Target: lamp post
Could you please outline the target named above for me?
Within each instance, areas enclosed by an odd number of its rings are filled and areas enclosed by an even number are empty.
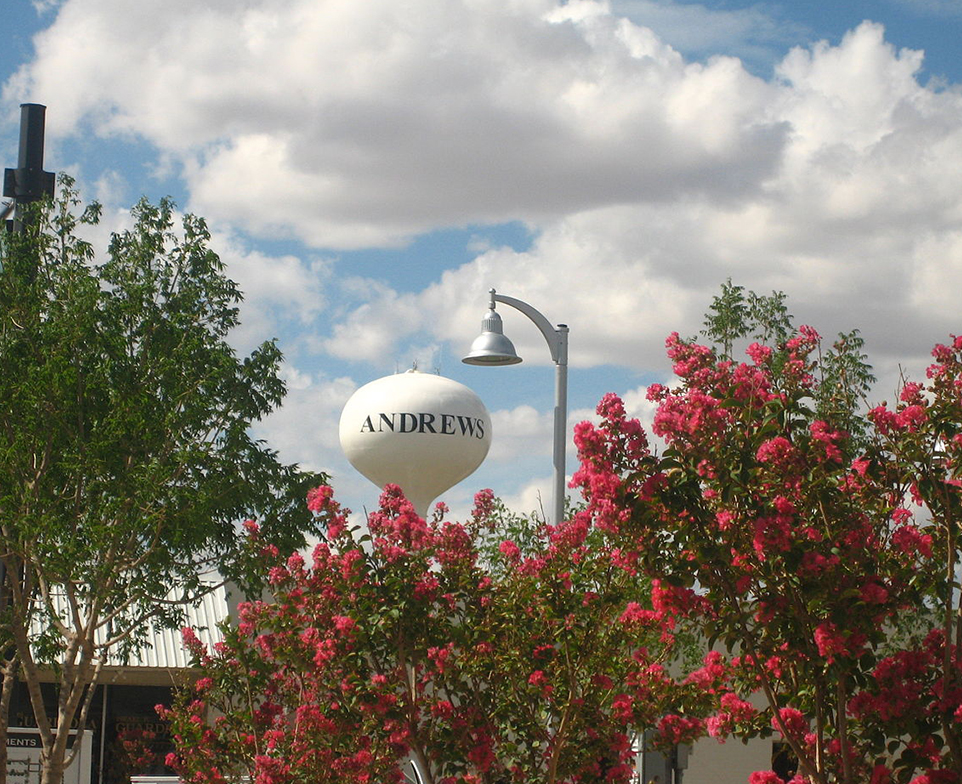
[[[546,317],[526,302],[500,294],[491,288],[489,310],[482,322],[482,333],[472,344],[470,351],[462,360],[466,364],[496,366],[518,364],[523,360],[518,356],[512,343],[503,333],[502,319],[495,309],[497,303],[508,305],[523,313],[537,326],[547,341],[551,357],[556,366],[553,448],[554,479],[553,522],[557,525],[563,521],[564,513],[566,463],[565,459],[566,445],[568,325],[562,324],[553,327]]]

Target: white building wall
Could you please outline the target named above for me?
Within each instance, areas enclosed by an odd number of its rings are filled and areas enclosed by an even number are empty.
[[[747,784],[750,774],[755,771],[771,769],[773,744],[771,739],[764,740],[756,739],[746,744],[734,739],[729,739],[723,744],[711,738],[706,738],[694,744],[688,760],[688,768],[683,772],[682,784]]]

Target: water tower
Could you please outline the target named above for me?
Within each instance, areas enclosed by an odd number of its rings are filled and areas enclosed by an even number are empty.
[[[369,382],[355,392],[342,411],[339,428],[340,441],[345,455],[357,470],[380,488],[390,483],[399,485],[422,517],[426,516],[431,503],[442,493],[474,472],[487,455],[491,440],[491,422],[489,414],[478,396],[463,384],[438,375],[411,370]]]

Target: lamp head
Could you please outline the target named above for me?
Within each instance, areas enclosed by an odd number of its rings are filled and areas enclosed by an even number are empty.
[[[482,333],[473,341],[470,351],[461,361],[467,364],[476,365],[510,365],[522,362],[522,358],[518,356],[512,343],[503,333],[503,324],[500,316],[492,306],[482,322]]]

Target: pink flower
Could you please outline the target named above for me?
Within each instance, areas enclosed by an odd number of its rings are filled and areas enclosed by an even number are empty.
[[[724,739],[732,730],[732,725],[731,718],[727,713],[721,712],[719,714],[709,717],[706,722],[708,734],[720,742],[724,743]]]
[[[308,491],[307,498],[307,505],[309,510],[316,513],[320,512],[329,505],[333,498],[333,488],[326,485],[321,485]]]
[[[189,627],[183,627],[181,630],[181,635],[184,646],[193,656],[200,656],[207,652],[204,645],[199,639],[193,629]]]
[[[923,535],[914,525],[903,525],[895,530],[892,535],[892,544],[895,549],[908,555],[918,554],[927,558],[932,555],[932,536],[927,534]]]
[[[740,698],[733,692],[727,692],[721,696],[720,703],[725,712],[729,714],[735,722],[743,722],[751,720],[756,715],[756,708],[748,701]]]
[[[414,598],[420,601],[432,601],[441,584],[434,575],[426,575],[420,580],[416,582],[414,589]]]
[[[735,519],[733,513],[727,510],[721,510],[716,513],[716,521],[719,531],[727,531],[731,526]]]
[[[706,728],[705,722],[701,718],[680,716],[675,714],[668,714],[661,718],[657,727],[658,733],[664,741],[674,744],[685,743],[690,743],[702,735]]]
[[[638,602],[629,602],[620,618],[620,622],[625,625],[640,624],[642,625],[657,622],[661,615],[660,613],[650,610],[644,609]]]
[[[820,655],[824,656],[829,662],[834,661],[835,654],[845,654],[847,647],[844,638],[834,623],[828,622],[824,622],[815,629],[814,638],[816,644]]]
[[[493,512],[495,496],[492,490],[486,488],[477,492],[474,498],[474,507],[472,513],[473,518],[477,521],[487,521]]]
[[[888,592],[884,587],[873,581],[871,581],[861,588],[860,594],[861,600],[868,604],[881,604],[888,600]]]
[[[916,382],[906,382],[899,395],[900,400],[910,405],[920,405],[924,403],[924,398],[923,393],[924,389],[923,385]]]
[[[755,364],[756,365],[763,365],[769,361],[773,353],[771,348],[755,342],[750,345],[746,352]]]
[[[925,408],[920,405],[910,405],[899,411],[896,417],[896,421],[899,427],[909,432],[915,432],[927,421],[927,414]]]
[[[596,407],[597,414],[606,419],[613,420],[623,419],[625,416],[625,411],[623,403],[619,396],[613,393],[606,393]]]
[[[669,390],[661,384],[657,383],[653,383],[647,387],[646,396],[647,400],[653,402],[657,402],[664,399]]]
[[[528,683],[533,686],[540,687],[547,683],[547,678],[545,674],[542,670],[534,670],[528,678]]]
[[[198,680],[195,684],[195,690],[198,692],[202,692],[210,689],[214,685],[213,680],[209,677],[203,677]]]
[[[714,686],[716,682],[724,681],[727,671],[725,664],[724,658],[718,651],[711,651],[703,659],[704,667],[694,670],[686,679],[686,683],[694,683],[709,691],[714,691]]]
[[[868,417],[875,425],[881,435],[886,435],[890,432],[899,428],[898,416],[883,405],[879,405],[872,409],[868,413]]]
[[[824,455],[825,459],[833,462],[841,462],[842,458],[842,454],[837,444],[844,438],[841,432],[830,429],[825,421],[817,420],[812,422],[809,428],[813,441],[821,443],[824,450]]]
[[[435,667],[438,673],[444,673],[450,665],[454,651],[454,643],[449,643],[443,647],[430,647],[428,650],[428,655]]]
[[[779,468],[784,466],[795,453],[795,449],[789,440],[782,436],[778,436],[763,443],[757,450],[756,457],[759,462],[772,464],[773,468]]]
[[[891,772],[889,768],[883,764],[879,764],[874,767],[871,779],[869,784],[890,784],[891,780]]]
[[[772,728],[784,735],[787,733],[800,739],[803,738],[809,729],[808,722],[800,711],[794,708],[788,707],[779,708],[779,718],[781,719],[781,725],[773,716],[772,721]],[[782,731],[782,724],[784,727],[784,732]]]
[[[704,597],[699,596],[693,589],[681,586],[666,585],[659,579],[653,579],[651,583],[651,598],[653,609],[662,614],[677,614],[686,616],[696,612],[706,610],[708,605]]]
[[[768,770],[764,771],[757,771],[750,774],[749,779],[749,784],[784,784],[784,782],[773,770]]]
[[[614,683],[610,677],[602,673],[598,673],[592,676],[592,683],[593,685],[605,690],[613,689]]]
[[[612,702],[612,712],[616,719],[622,722],[628,722],[632,719],[634,699],[629,695],[623,693],[616,696]]]
[[[762,517],[755,521],[754,530],[753,546],[760,561],[765,561],[770,553],[787,552],[791,547],[791,535],[792,531],[791,518],[781,515],[771,517]]]

